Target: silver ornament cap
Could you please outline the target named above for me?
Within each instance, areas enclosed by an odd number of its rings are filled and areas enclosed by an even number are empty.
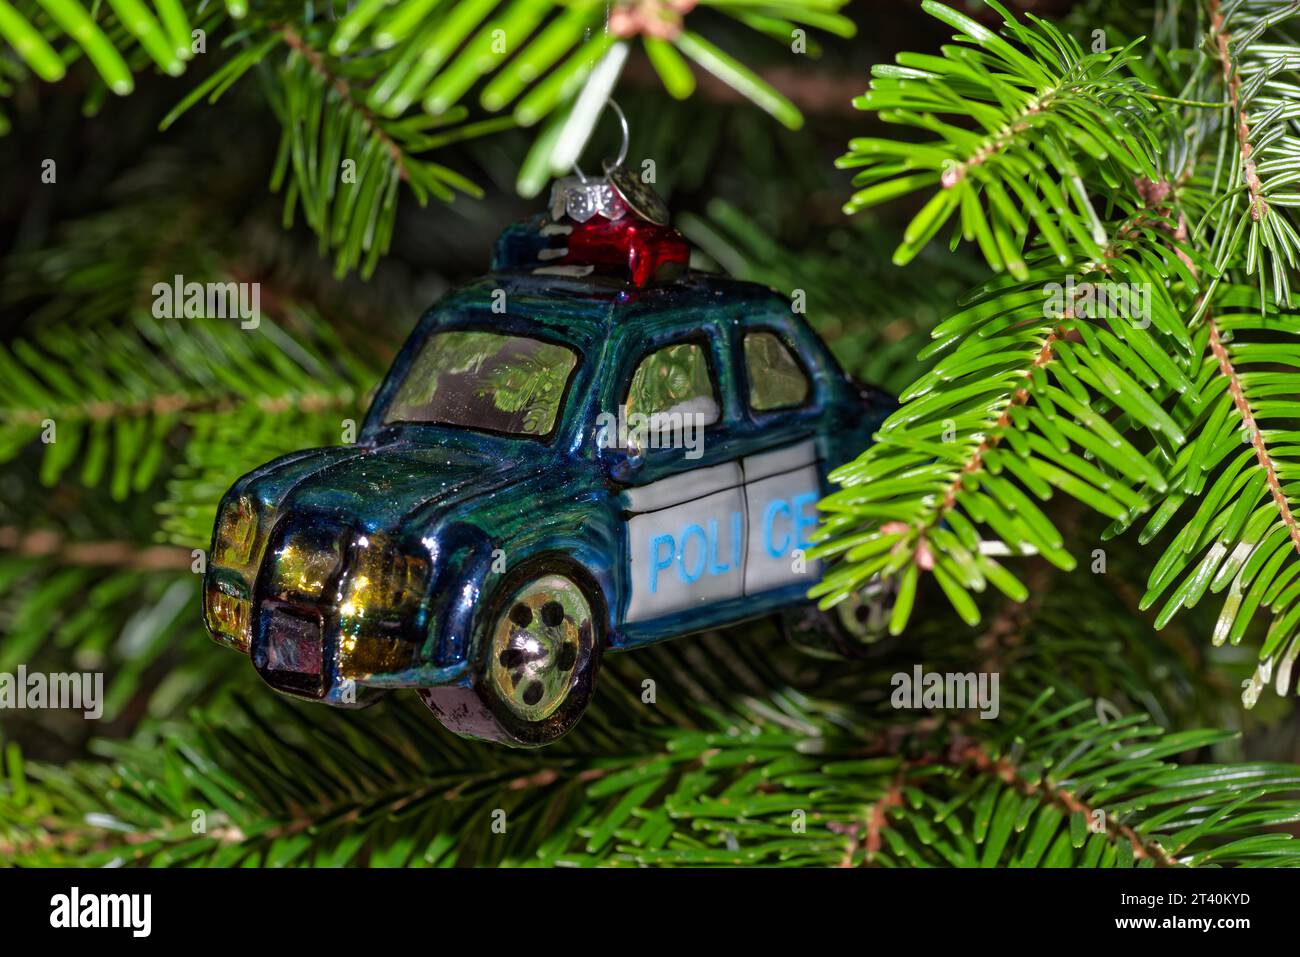
[[[628,206],[606,179],[585,178],[577,176],[570,176],[556,181],[553,185],[549,203],[551,218],[557,220],[566,217],[583,224],[598,215],[610,220],[618,220],[627,214]]]

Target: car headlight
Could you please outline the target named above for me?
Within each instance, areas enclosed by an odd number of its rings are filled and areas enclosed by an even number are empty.
[[[255,506],[248,496],[243,495],[225,505],[219,514],[214,560],[218,565],[243,566],[249,561],[257,529],[257,518]]]
[[[339,611],[341,620],[359,622],[367,618],[399,618],[416,612],[430,573],[430,563],[426,557],[407,554],[392,545],[370,538],[362,538],[355,550],[351,570],[344,587]]]
[[[398,670],[413,664],[418,646],[414,633],[420,605],[433,567],[427,556],[407,554],[400,549],[371,537],[360,541],[354,550],[349,572],[343,586],[339,608],[339,664],[342,675],[353,677]]]
[[[246,653],[251,645],[251,599],[231,583],[210,574],[204,590],[204,605],[205,621],[210,632],[215,639],[228,643]]]

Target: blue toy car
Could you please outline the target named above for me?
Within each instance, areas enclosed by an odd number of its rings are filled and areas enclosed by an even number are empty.
[[[854,385],[787,299],[759,285],[684,270],[685,244],[673,230],[630,217],[575,225],[544,217],[509,229],[498,243],[491,274],[447,295],[423,316],[374,398],[357,445],[292,453],[239,478],[220,503],[204,590],[205,619],[214,640],[249,654],[260,676],[283,693],[339,706],[363,706],[391,688],[413,688],[451,731],[517,746],[542,746],[571,729],[588,703],[602,654],[780,611],[843,650],[857,621],[852,614],[819,616],[805,596],[821,569],[805,555],[829,469],[860,453],[895,403],[884,393]]]

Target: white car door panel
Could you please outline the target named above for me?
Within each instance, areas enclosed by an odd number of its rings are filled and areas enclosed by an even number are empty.
[[[693,469],[644,485],[626,489],[628,511],[635,513],[649,513],[694,500],[721,490],[738,488],[744,479],[738,460],[714,466]]]
[[[740,596],[744,586],[745,505],[740,463],[729,462],[676,475],[626,491],[628,510],[634,513],[628,522],[630,599],[626,620],[632,622],[650,619],[691,607]]]
[[[817,524],[816,503],[822,494],[814,441],[809,440],[743,459],[748,534],[744,578],[744,595],[750,596],[797,582],[812,584],[820,573],[820,562],[801,560],[796,551],[801,552],[811,545],[809,536]]]

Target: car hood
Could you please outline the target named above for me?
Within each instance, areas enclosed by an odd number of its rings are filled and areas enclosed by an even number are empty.
[[[319,449],[288,456],[247,477],[241,491],[276,509],[281,514],[308,512],[325,515],[368,532],[401,532],[412,523],[423,528],[436,513],[472,496],[484,493],[536,471],[537,465],[494,458],[480,452],[402,442],[376,447],[363,446]]]

